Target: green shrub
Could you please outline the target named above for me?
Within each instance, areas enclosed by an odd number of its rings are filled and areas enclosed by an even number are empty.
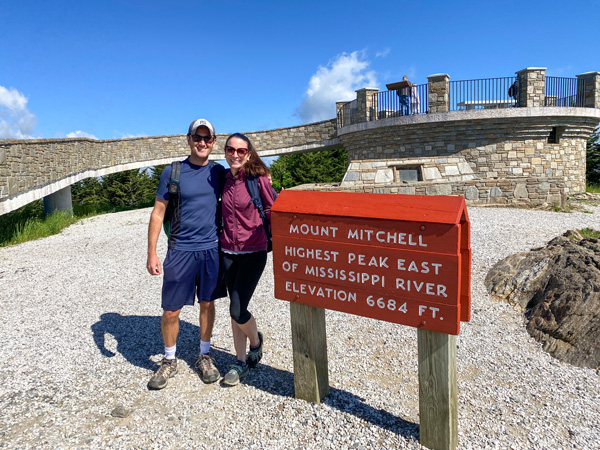
[[[60,233],[63,229],[78,221],[80,219],[73,216],[71,211],[56,211],[44,218],[37,218],[31,217],[22,222],[16,224],[13,232],[9,239],[0,243],[1,246],[12,245],[49,236]]]
[[[600,137],[599,132],[597,129],[590,137],[587,142],[586,151],[586,173],[587,183],[591,185],[600,185]]]

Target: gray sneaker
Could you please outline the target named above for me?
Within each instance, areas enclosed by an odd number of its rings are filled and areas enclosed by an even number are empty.
[[[260,331],[258,331],[259,342],[259,346],[257,349],[249,351],[246,357],[246,362],[249,367],[252,368],[256,367],[258,363],[261,359],[263,355],[263,349],[262,351],[263,343],[263,333]]]
[[[215,364],[215,360],[208,354],[200,354],[196,363],[196,367],[198,371],[203,382],[208,384],[217,381],[220,376],[220,374]]]
[[[231,367],[228,373],[223,377],[223,382],[225,385],[234,386],[239,384],[240,380],[245,377],[248,373],[249,368],[247,364],[243,365],[240,363],[234,363]]]
[[[163,358],[160,363],[160,366],[153,376],[151,378],[148,384],[148,388],[157,390],[162,389],[167,386],[168,379],[174,376],[178,372],[177,365],[177,358],[170,360]]]

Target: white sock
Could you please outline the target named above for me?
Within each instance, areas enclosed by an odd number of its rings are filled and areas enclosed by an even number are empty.
[[[200,340],[200,353],[203,354],[208,354],[210,350],[211,346],[211,345],[210,341],[206,341]]]
[[[171,359],[175,359],[176,349],[176,345],[175,345],[171,347],[166,347],[165,345],[165,358],[171,360]]]

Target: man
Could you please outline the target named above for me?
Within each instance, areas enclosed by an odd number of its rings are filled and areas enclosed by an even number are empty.
[[[406,115],[410,114],[411,96],[411,89],[412,83],[408,79],[408,78],[405,74],[401,83],[398,83],[402,86],[397,90],[397,94],[399,98],[400,106],[400,110],[402,115]]]
[[[200,351],[196,366],[204,383],[213,383],[221,376],[210,353],[210,343],[215,317],[214,299],[225,296],[220,286],[217,223],[217,208],[223,167],[208,161],[216,142],[214,127],[206,119],[198,119],[190,124],[187,136],[190,154],[186,160],[182,161],[179,179],[179,198],[169,193],[172,166],[167,166],[161,174],[154,207],[151,215],[148,232],[148,246],[147,269],[151,275],[160,275],[164,269],[162,293],[162,308],[161,331],[166,354],[148,384],[149,389],[162,389],[177,372],[176,343],[179,330],[179,316],[183,305],[193,305],[197,296],[200,306]],[[180,208],[175,208],[171,222],[171,235],[169,239],[169,248],[162,268],[156,249],[165,214],[170,200],[175,204],[178,198]]]

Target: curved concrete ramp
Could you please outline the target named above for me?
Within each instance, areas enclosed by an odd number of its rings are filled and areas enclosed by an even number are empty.
[[[85,178],[98,177],[113,173],[161,164],[167,164],[175,160],[185,158],[189,151],[185,135],[174,135],[112,140],[96,140],[85,138],[25,140],[0,140],[0,215],[13,211],[33,201],[53,194]],[[252,141],[261,156],[273,156],[339,148],[336,130],[336,119],[293,127],[245,133]],[[228,134],[217,134],[217,144],[210,159],[223,159],[222,149]]]

